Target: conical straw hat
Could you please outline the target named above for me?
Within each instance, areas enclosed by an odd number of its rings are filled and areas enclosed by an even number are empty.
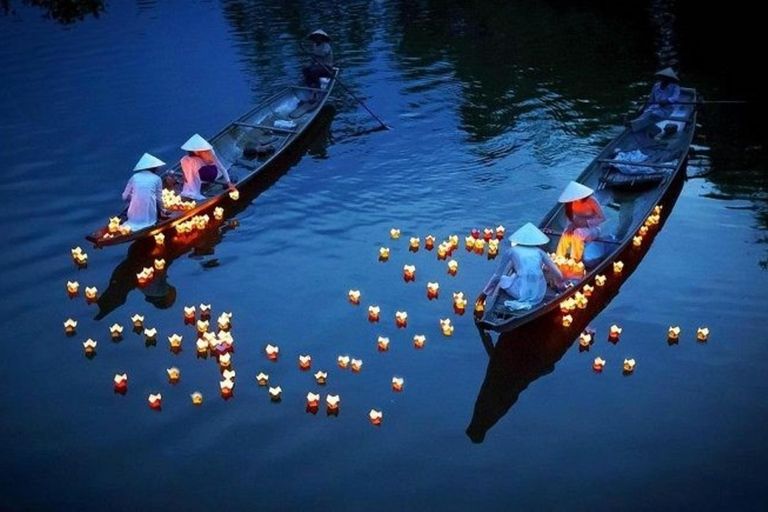
[[[593,194],[594,190],[586,186],[574,181],[571,181],[561,194],[558,200],[561,203],[566,203],[585,198]]]
[[[133,170],[136,171],[151,169],[165,165],[165,163],[159,159],[148,153],[145,153],[140,159],[135,166]]]
[[[544,233],[531,223],[529,222],[524,225],[513,233],[510,237],[510,242],[515,245],[532,246],[536,246],[545,244],[550,240]]]
[[[201,136],[196,133],[185,142],[181,147],[182,150],[189,151],[204,151],[211,150],[212,148],[211,144]]]
[[[666,77],[671,79],[675,81],[679,81],[679,79],[677,75],[674,70],[670,67],[668,67],[655,73],[655,76],[660,77]]]
[[[307,36],[307,39],[311,39],[314,37],[320,37],[324,39],[328,42],[332,41],[331,40],[330,36],[324,31],[320,29],[318,29],[313,32]]]

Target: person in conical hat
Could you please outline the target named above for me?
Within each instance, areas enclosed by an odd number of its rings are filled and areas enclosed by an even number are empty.
[[[503,290],[511,299],[504,304],[511,309],[527,309],[541,302],[545,296],[548,284],[545,270],[550,274],[557,286],[562,282],[563,276],[560,270],[546,253],[539,247],[548,243],[549,239],[544,233],[531,223],[527,223],[510,235],[511,247],[505,251],[494,273],[475,301],[481,303],[485,301],[487,297]]]
[[[230,190],[235,189],[226,168],[218,158],[211,144],[199,134],[194,134],[180,147],[188,153],[179,160],[184,176],[184,184],[180,196],[190,199],[201,200],[207,199],[200,191],[204,183],[213,183],[220,180],[224,181]]]
[[[129,202],[126,225],[134,231],[153,225],[157,222],[158,213],[163,211],[162,196],[162,181],[156,172],[166,163],[146,152],[133,168],[134,174],[129,180],[122,195],[123,200]]]
[[[330,44],[331,40],[327,33],[320,29],[318,29],[309,34],[307,38],[313,44],[306,50],[312,60],[310,64],[302,69],[303,76],[308,87],[316,88],[320,88],[320,78],[324,77],[328,78],[332,77],[333,57],[333,52]]]
[[[563,233],[557,245],[556,254],[560,256],[566,256],[570,250],[570,257],[579,263],[582,259],[585,243],[600,237],[600,225],[605,221],[605,216],[599,203],[594,197],[592,189],[575,181],[571,181],[561,194],[558,201],[564,204],[564,211],[567,223]]]
[[[633,132],[643,133],[649,128],[653,127],[659,122],[671,116],[674,111],[675,105],[680,99],[679,77],[672,68],[668,67],[654,73],[658,80],[654,85],[640,116],[634,120],[628,123]],[[655,130],[652,135],[656,135],[661,130]]]

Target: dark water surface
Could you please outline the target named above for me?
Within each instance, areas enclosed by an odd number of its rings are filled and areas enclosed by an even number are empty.
[[[336,2],[222,2],[110,2],[97,16],[62,24],[39,8],[13,1],[0,22],[0,139],[4,141],[2,230],[3,354],[0,364],[0,509],[112,510],[163,509],[455,509],[473,507],[497,509],[764,509],[768,453],[766,289],[766,163],[760,107],[709,107],[702,112],[688,173],[707,176],[686,182],[666,225],[619,294],[592,314],[598,341],[584,354],[561,330],[528,332],[501,342],[491,361],[469,315],[457,316],[451,310],[452,291],[475,297],[496,263],[459,250],[459,275],[450,278],[432,252],[408,253],[408,237],[465,235],[471,228],[539,222],[565,186],[621,128],[624,115],[646,92],[657,65],[679,64],[684,81],[712,99],[756,99],[756,87],[732,73],[742,62],[705,58],[717,45],[697,28],[711,30],[715,18],[689,19],[687,2],[656,2],[618,9],[558,2]],[[177,147],[194,132],[211,135],[251,105],[297,79],[303,60],[295,41],[319,25],[332,35],[343,81],[394,129],[359,135],[377,124],[341,89],[296,164],[285,173],[268,176],[247,195],[235,229],[169,252],[166,288],[158,299],[132,286],[133,270],[153,258],[145,244],[94,250],[81,238],[120,207],[119,196],[136,160],[146,150],[171,163],[183,155]],[[236,387],[234,399],[220,399],[216,364],[194,357],[194,328],[182,324],[182,307],[203,302],[234,314]],[[128,326],[135,312],[160,331],[156,347],[130,332],[118,343],[110,342],[108,327],[115,322]],[[307,391],[340,394],[339,417],[305,413]],[[74,279],[110,295],[101,307],[66,297],[65,282]],[[253,377],[262,370],[283,388],[283,402],[273,405]],[[325,389],[296,367],[299,353],[330,373]],[[359,375],[335,367],[340,353],[364,359]],[[77,271],[68,254],[78,244],[89,253],[88,269]],[[114,395],[110,381],[116,372],[130,374],[127,395]],[[605,342],[605,331],[615,322],[625,329],[617,346]],[[171,354],[165,339],[174,332],[184,335],[184,351]],[[451,339],[441,336],[437,319],[451,317],[457,330]],[[281,359],[271,364],[262,353],[266,342],[280,344]],[[90,337],[99,341],[97,357],[85,359],[81,342]],[[164,398],[162,413],[148,409],[147,394],[160,391]],[[65,337],[61,323],[70,316],[79,321],[76,337]],[[366,305],[381,305],[382,323],[366,322]],[[625,378],[619,367],[626,356],[638,360],[634,375]],[[348,288],[360,288],[363,304],[355,308],[345,300]],[[440,282],[440,299],[426,301],[426,281]],[[483,443],[473,443],[465,432],[470,424],[482,426]],[[402,282],[404,263],[417,265],[416,283]],[[681,325],[681,343],[667,345],[668,326]],[[395,329],[394,310],[408,311],[408,328]],[[385,412],[378,429],[366,419],[371,407]],[[597,354],[609,361],[602,375],[589,369]],[[167,384],[166,367],[183,371],[179,385]],[[376,352],[378,335],[392,338],[389,353]],[[192,407],[188,395],[197,389],[206,396],[201,408]],[[418,332],[427,335],[426,348],[416,351],[410,340]],[[390,391],[392,375],[405,377],[404,393]],[[696,343],[695,329],[707,325],[711,341]],[[389,263],[376,261],[381,245],[393,248]],[[734,33],[721,39],[728,49],[744,44]],[[392,226],[403,230],[400,241],[388,239]]]

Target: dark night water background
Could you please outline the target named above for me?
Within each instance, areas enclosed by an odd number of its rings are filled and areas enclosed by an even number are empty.
[[[686,2],[650,2],[619,8],[596,2],[386,2],[222,2],[112,2],[96,17],[45,19],[40,8],[12,1],[0,21],[0,138],[4,140],[2,230],[3,356],[0,361],[0,509],[193,509],[400,508],[589,509],[765,509],[767,443],[766,202],[765,117],[749,39],[759,27],[743,9],[709,13]],[[431,252],[407,253],[408,236],[446,236],[501,223],[509,229],[543,217],[564,187],[620,129],[624,114],[650,87],[651,72],[663,64],[678,64],[684,81],[709,98],[753,100],[749,107],[708,107],[702,111],[688,174],[707,174],[685,183],[674,210],[647,255],[617,296],[589,323],[601,334],[614,322],[625,327],[620,344],[610,346],[601,335],[588,354],[554,331],[505,344],[509,394],[490,398],[511,407],[476,445],[465,435],[490,361],[470,318],[451,313],[450,293],[461,290],[473,298],[496,263],[459,251],[460,274],[451,279]],[[171,163],[182,155],[178,147],[194,131],[209,136],[254,103],[296,80],[304,61],[295,42],[318,25],[331,34],[344,81],[394,130],[357,136],[377,124],[340,89],[306,153],[287,173],[263,181],[237,216],[238,228],[169,257],[168,281],[177,294],[169,309],[156,308],[140,291],[121,285],[123,270],[148,257],[143,245],[92,250],[81,237],[113,213],[134,162],[147,150]],[[218,398],[218,373],[212,362],[194,360],[193,329],[181,324],[183,306],[205,302],[234,315],[237,385],[229,403]],[[128,294],[102,319],[94,319],[99,307],[65,297],[64,284],[71,279]],[[109,340],[108,326],[139,312],[161,332],[155,348],[132,333],[116,345]],[[306,414],[303,399],[309,390],[341,394],[340,417]],[[295,366],[301,352],[330,373],[326,390]],[[264,370],[285,390],[282,404],[271,404],[253,377]],[[339,353],[363,358],[363,372],[353,375],[334,366]],[[76,271],[67,253],[78,244],[91,256],[88,270]],[[112,394],[111,376],[124,370],[131,377],[127,396]],[[174,332],[185,335],[185,351],[171,355],[164,338]],[[363,308],[372,302],[382,306],[383,323],[369,325]],[[268,363],[261,349],[270,340],[281,346],[281,362]],[[97,358],[84,359],[80,342],[91,336],[100,343]],[[161,414],[148,410],[145,397],[158,390],[165,396]],[[457,329],[453,338],[441,337],[437,320],[450,315]],[[417,264],[417,282],[405,285],[400,276],[403,263]],[[678,324],[684,330],[679,346],[666,345],[667,327]],[[71,316],[80,321],[77,337],[65,338],[61,322]],[[437,279],[442,287],[439,301],[427,302],[424,285]],[[384,425],[375,429],[365,418],[370,407],[384,410]],[[635,375],[622,377],[619,364],[627,356],[638,360]],[[388,385],[395,373],[407,379],[405,393],[393,394]],[[176,365],[183,373],[175,388],[166,383],[165,368]],[[394,329],[394,310],[408,310],[408,329]],[[345,302],[348,288],[362,289],[363,307]],[[693,332],[702,324],[712,331],[709,343],[697,344]],[[192,408],[187,395],[197,389],[207,396],[202,408]],[[388,354],[375,351],[379,333],[393,338]],[[609,360],[602,376],[589,369],[596,354]],[[416,352],[409,341],[415,333],[427,334],[427,347]],[[394,248],[390,263],[375,261],[381,244]],[[400,227],[404,238],[390,242],[389,228]]]

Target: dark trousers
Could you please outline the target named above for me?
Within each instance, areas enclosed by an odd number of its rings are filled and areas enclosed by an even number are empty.
[[[303,68],[302,71],[305,81],[308,87],[320,88],[320,78],[324,77],[331,78],[332,76],[328,68],[317,63],[313,63]]]

